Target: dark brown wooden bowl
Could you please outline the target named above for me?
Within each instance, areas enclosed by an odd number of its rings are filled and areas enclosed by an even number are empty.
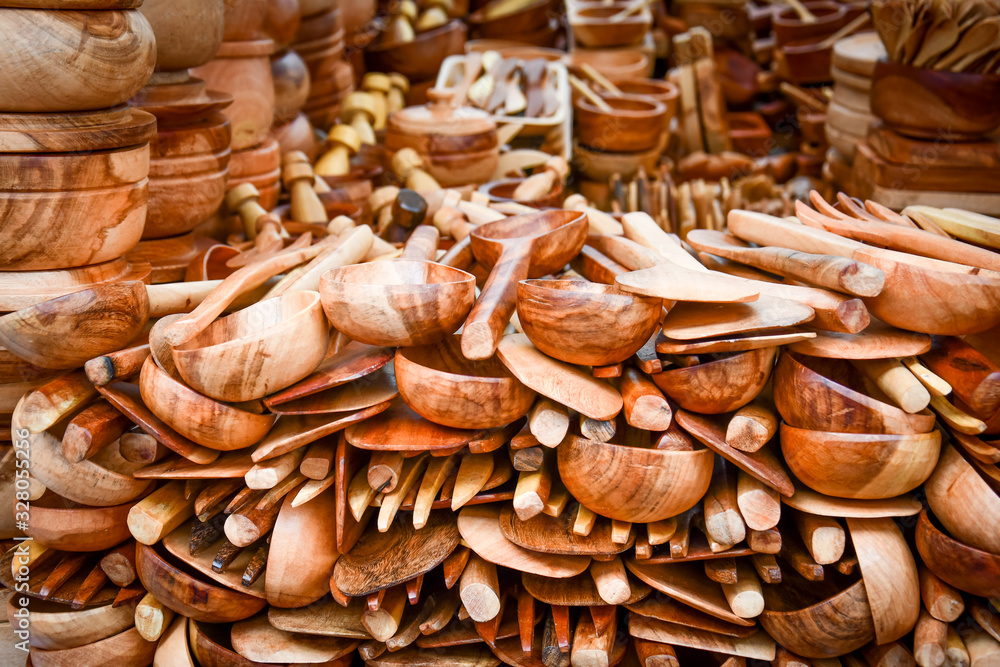
[[[574,105],[577,136],[581,143],[593,149],[610,152],[637,152],[651,149],[656,146],[669,120],[666,105],[650,98],[624,95],[616,98],[603,98],[612,108],[611,112],[602,111],[586,98],[579,98]]]
[[[509,39],[513,35],[517,35],[534,32],[547,24],[551,0],[535,0],[514,12],[509,13],[493,18],[488,18],[487,14],[492,6],[500,5],[504,0],[494,0],[469,15],[468,21],[475,37],[482,39]]]
[[[453,20],[442,26],[417,34],[414,41],[396,44],[378,40],[365,50],[364,57],[368,71],[389,72],[397,72],[416,82],[429,80],[435,77],[441,64],[447,56],[462,54],[466,36],[466,27],[460,20]]]
[[[936,527],[932,521],[926,508],[919,515],[916,528],[915,539],[917,550],[926,566],[945,582],[963,591],[977,596],[994,597],[1000,596],[1000,555],[971,547],[947,535]]]
[[[777,348],[765,348],[746,352],[684,368],[678,368],[655,374],[651,376],[655,383],[684,409],[703,414],[718,414],[734,410],[745,405],[758,395],[771,375]]]

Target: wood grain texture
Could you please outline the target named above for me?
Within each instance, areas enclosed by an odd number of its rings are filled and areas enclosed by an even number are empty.
[[[763,660],[773,660],[775,656],[775,642],[764,633],[759,633],[747,638],[734,638],[645,617],[639,616],[628,625],[631,636],[663,643],[687,647],[742,657]]]
[[[499,522],[500,528],[505,538],[517,545],[535,552],[568,555],[603,555],[620,553],[632,547],[635,540],[634,535],[630,535],[628,540],[621,544],[613,542],[611,538],[611,523],[606,521],[599,522],[587,536],[580,536],[572,532],[572,527],[575,517],[566,511],[556,517],[540,514],[523,522],[511,507],[505,507],[500,511]]]
[[[994,516],[1000,509],[1000,498],[958,450],[948,444],[943,447],[936,469],[924,485],[929,506],[934,515],[954,538],[971,546],[993,553],[1000,553],[1000,527],[993,522],[980,520],[980,516]],[[978,512],[970,511],[974,507]]]
[[[132,506],[131,502],[113,506],[96,508],[82,507],[51,494],[31,502],[31,521],[24,533],[53,549],[69,551],[102,551],[120,543],[129,537],[125,520]]]
[[[770,376],[778,348],[764,348],[734,355],[730,357],[683,368],[672,369],[652,375],[652,380],[684,409],[705,414],[717,414],[738,409],[757,396]]]
[[[637,615],[655,619],[720,635],[743,638],[752,636],[760,629],[755,626],[737,625],[720,619],[675,600],[658,591],[635,603],[626,603],[625,607],[631,612]]]
[[[156,647],[156,642],[147,641],[141,637],[137,629],[133,627],[110,637],[95,642],[72,648],[44,650],[33,647],[29,651],[32,664],[41,667],[72,667],[83,664],[115,664],[124,667],[142,667],[151,663]]]
[[[332,355],[328,355],[314,372],[299,382],[288,388],[267,397],[264,403],[269,407],[293,400],[344,384],[363,377],[383,367],[393,359],[393,350],[385,347],[372,346],[352,341]]]
[[[422,418],[401,400],[396,398],[385,412],[363,422],[349,427],[344,431],[347,442],[356,447],[362,449],[412,452],[419,451],[446,451],[469,444],[481,431],[451,428],[439,425]]]
[[[810,306],[778,297],[765,296],[748,303],[728,303],[698,304],[694,302],[677,303],[663,320],[663,334],[669,338],[688,341],[734,334],[748,334],[804,324],[814,319],[816,313]]]
[[[231,631],[232,644],[237,653],[253,663],[285,663],[323,663],[337,659],[353,652],[360,641],[347,638],[300,635],[280,630],[269,624],[267,615],[262,614],[234,624]]]
[[[176,559],[197,572],[229,589],[240,592],[261,600],[265,599],[264,586],[266,578],[262,576],[248,586],[243,585],[242,576],[254,556],[255,548],[244,549],[220,572],[213,568],[213,562],[218,551],[227,545],[228,541],[224,534],[220,534],[210,542],[203,545],[202,550],[192,556],[190,547],[192,530],[197,524],[182,524],[162,540],[163,548]]]
[[[330,525],[330,518],[335,514],[335,492],[329,489],[309,502],[297,507],[291,506],[294,497],[291,493],[285,497],[270,535],[265,584],[265,591],[268,602],[272,607],[300,607],[313,603],[329,591],[330,574],[339,556],[336,545],[336,528]]]
[[[748,627],[754,626],[754,621],[741,618],[733,613],[724,595],[720,585],[706,578],[700,563],[649,564],[633,559],[627,559],[626,565],[630,572],[655,589],[671,597],[704,613],[732,624]]]
[[[283,415],[331,413],[361,410],[392,400],[398,395],[394,373],[381,369],[365,377],[362,382],[354,381],[292,400],[276,403],[267,398],[268,408],[276,414]]]
[[[844,359],[879,359],[917,355],[930,350],[931,340],[927,335],[902,330],[874,320],[865,330],[853,334],[819,331],[814,339],[793,343],[787,347],[791,351],[810,356]]]
[[[1000,592],[1000,558],[996,554],[972,547],[952,538],[941,531],[933,524],[927,511],[923,510],[918,518],[915,541],[917,549],[924,564],[943,581],[959,590],[978,595],[997,597]]]
[[[77,611],[72,611],[59,604],[40,601],[32,601],[29,611],[29,619],[32,626],[31,645],[39,649],[52,650],[71,648],[88,644],[110,637],[126,630],[133,625],[134,611],[131,605],[113,607],[109,604],[90,607]],[[12,618],[17,609],[12,603],[12,598],[7,601],[6,607],[8,615]]]

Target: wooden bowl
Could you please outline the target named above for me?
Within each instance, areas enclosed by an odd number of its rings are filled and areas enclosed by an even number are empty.
[[[517,187],[526,179],[522,178],[507,178],[486,183],[478,188],[479,192],[486,194],[491,202],[514,202],[534,208],[559,208],[564,198],[562,183],[557,182],[551,191],[543,197],[535,200],[520,200],[512,198]]]
[[[887,499],[910,492],[926,480],[934,470],[940,451],[941,435],[939,431],[920,434],[893,435],[825,432],[800,429],[782,423],[780,442],[786,464],[798,480],[817,492],[836,497],[859,499]]]
[[[0,311],[16,311],[54,298],[100,285],[138,280],[144,282],[149,282],[151,273],[149,264],[133,264],[122,258],[106,262],[72,269],[40,271],[0,272]]]
[[[517,58],[524,61],[541,58],[551,62],[563,62],[566,57],[566,52],[557,49],[526,45],[521,42],[508,39],[477,39],[467,41],[465,45],[465,53],[496,51],[504,58]]]
[[[267,9],[268,0],[225,0],[224,31],[223,40],[230,42],[236,42],[260,39],[263,34],[263,25]]]
[[[144,403],[158,417],[183,436],[203,446],[222,451],[230,451],[247,447],[263,439],[276,420],[276,414],[256,414],[211,399],[192,390],[166,373],[153,361],[152,357],[148,357],[142,367],[139,384]]]
[[[130,537],[126,519],[133,502],[107,507],[85,507],[55,495],[47,494],[41,498],[31,502],[31,521],[25,533],[50,548],[73,552],[87,552],[102,551],[121,543]]]
[[[263,24],[263,32],[274,41],[278,51],[286,49],[295,39],[301,25],[301,12],[298,0],[276,0],[268,3]]]
[[[290,121],[272,128],[272,136],[278,144],[280,153],[284,154],[293,151],[304,152],[311,161],[316,159],[320,147],[313,128],[307,116],[303,113],[299,113]]]
[[[205,64],[214,58],[223,38],[225,11],[223,0],[145,0],[139,9],[149,22],[155,35],[156,47],[156,68],[161,71],[184,70]]]
[[[655,383],[684,409],[703,414],[718,414],[734,410],[745,405],[758,395],[771,375],[777,348],[765,348],[746,352],[684,368],[678,368],[655,374],[651,376]]]
[[[568,363],[592,366],[610,365],[627,359],[644,345],[656,327],[662,312],[662,299],[625,293],[614,286],[575,280],[533,280],[520,280],[517,292],[517,312],[523,331],[537,348],[547,355]]]
[[[73,648],[50,650],[30,648],[30,662],[33,667],[68,667],[72,665],[106,665],[113,664],[119,667],[144,667],[152,663],[157,646],[156,642],[147,641],[141,636],[136,628],[132,628],[98,641]]]
[[[198,621],[213,623],[227,623],[242,620],[259,612],[266,604],[266,600],[202,581],[162,556],[155,548],[138,543],[136,547],[136,572],[144,587],[164,605],[177,613]]]
[[[147,262],[151,267],[150,279],[153,284],[160,284],[184,281],[187,270],[192,261],[200,254],[207,252],[209,248],[221,245],[213,239],[193,231],[177,236],[139,242],[126,256],[131,262]]]
[[[606,77],[614,82],[623,79],[646,78],[652,74],[648,56],[640,50],[625,49],[587,50],[575,50],[569,54],[567,65],[578,75],[583,74],[579,69],[584,63],[589,64]]]
[[[488,18],[488,14],[492,8],[502,4],[504,0],[493,0],[469,15],[468,20],[473,33],[478,38],[487,38],[506,39],[513,35],[532,32],[546,25],[551,4],[551,0],[534,0],[522,6],[516,11],[503,14],[494,18]]]
[[[275,109],[274,124],[279,125],[293,120],[308,100],[310,93],[310,75],[305,63],[296,51],[289,50],[277,57],[271,59],[271,70],[275,91]]]
[[[100,606],[86,607],[80,610],[72,610],[65,605],[36,599],[31,601],[28,611],[28,616],[31,629],[29,640],[30,645],[38,649],[53,650],[73,648],[93,643],[121,633],[134,625],[134,605],[127,604],[114,607],[110,604]],[[7,602],[7,614],[10,619],[15,619],[14,613],[19,609],[14,604],[17,596],[10,596]]]
[[[881,61],[876,64],[872,80],[870,101],[872,113],[901,134],[921,138],[975,139],[991,133],[1000,126],[1000,76],[967,72],[959,73],[918,68],[894,62]],[[903,99],[907,100],[906,105],[898,102]]]
[[[517,380],[495,356],[485,360],[468,360],[461,354],[461,336],[450,336],[438,344],[398,348],[395,357],[395,370],[397,386],[404,400],[416,413],[435,423],[456,428],[473,429],[499,428],[515,421],[526,414],[534,400],[536,393]]]
[[[663,520],[681,513],[698,503],[707,490],[712,475],[714,456],[710,450],[672,451],[630,447],[587,440],[570,435],[557,449],[559,473],[563,483],[572,496],[588,508],[604,517],[628,522],[650,522]]]
[[[262,144],[241,150],[234,150],[231,155],[229,167],[229,180],[227,191],[243,183],[252,183],[260,193],[259,204],[267,210],[273,209],[278,203],[280,192],[281,168],[281,154],[279,144],[272,137]]]
[[[922,560],[931,571],[947,583],[963,591],[977,596],[992,597],[1000,597],[1000,555],[975,548],[952,538],[941,531],[931,521],[928,511],[924,508],[919,515],[915,533],[915,543]]]
[[[574,140],[573,160],[571,165],[590,182],[596,184],[602,189],[607,189],[607,183],[612,176],[617,174],[624,179],[633,178],[641,167],[648,173],[655,173],[661,155],[670,136],[664,133],[659,143],[650,150],[634,153],[610,153],[591,149]],[[587,199],[595,199],[589,195]]]
[[[805,7],[816,16],[817,21],[810,23],[805,23],[791,7],[784,7],[775,12],[772,17],[772,26],[777,46],[781,46],[794,41],[819,41],[832,34],[845,25],[852,18],[847,18],[847,8],[842,4],[829,0],[820,0],[804,3]]]
[[[593,149],[610,152],[637,152],[655,148],[669,121],[665,105],[653,99],[625,95],[615,98],[604,98],[613,111],[609,112],[602,111],[586,98],[579,98],[574,105],[577,137],[581,143]]]
[[[221,401],[238,402],[258,399],[287,387],[304,378],[316,368],[325,355],[329,339],[329,327],[320,304],[320,295],[312,291],[293,291],[276,298],[263,301],[216,321],[188,342],[171,349],[178,371],[185,382],[197,391]]]
[[[123,255],[136,244],[141,236],[147,209],[149,150],[146,144],[138,146],[87,153],[25,154],[0,154],[0,254],[0,268],[10,271],[61,269],[105,262]]]
[[[782,584],[763,587],[765,609],[758,619],[766,632],[781,646],[801,656],[811,658],[829,658],[843,655],[857,649],[875,639],[875,628],[871,609],[863,580],[858,580],[841,589],[832,577],[819,582],[806,581],[791,568],[782,568]]]
[[[912,415],[890,404],[876,390],[871,392],[876,398],[854,388],[864,386],[860,374],[847,362],[783,352],[774,371],[774,397],[776,406],[786,423],[797,428],[845,433],[896,434],[917,434],[930,432],[934,426],[934,415],[927,410]]]
[[[569,20],[575,41],[588,48],[602,48],[632,46],[640,43],[652,25],[652,15],[647,11],[640,11],[615,24],[608,19],[621,11],[625,5],[581,7],[570,13]]]
[[[675,84],[669,81],[645,78],[635,78],[633,79],[623,79],[614,81],[615,86],[628,95],[653,99],[667,106],[667,119],[676,117],[680,94],[679,90]]]
[[[825,46],[810,39],[804,40],[793,40],[775,49],[773,66],[776,73],[781,77],[800,85],[807,85],[831,82],[830,67],[832,55],[832,46]]]
[[[330,270],[320,278],[320,290],[324,312],[337,329],[352,339],[369,344],[391,346],[427,345],[442,341],[462,325],[475,300],[475,278],[467,272],[433,262],[400,260],[350,265]]]
[[[928,503],[934,515],[956,539],[970,546],[995,554],[1000,559],[1000,526],[996,521],[984,520],[984,517],[998,516],[992,513],[1000,510],[1000,497],[984,480],[976,469],[966,461],[962,454],[949,444],[943,447],[936,469],[924,485]]]
[[[728,135],[733,145],[734,150],[756,157],[764,157],[768,155],[775,144],[771,130],[762,116],[755,112],[734,112],[725,114],[728,127]]]
[[[124,103],[146,83],[153,71],[156,59],[155,38],[149,22],[136,10],[119,10],[64,12],[24,9],[0,9],[0,108],[7,112],[55,112],[103,109]]]
[[[300,10],[303,17],[311,17],[317,14],[330,11],[338,7],[338,0],[299,0]]]
[[[398,72],[414,82],[426,81],[435,77],[442,62],[447,56],[462,54],[466,36],[466,27],[460,20],[452,20],[442,26],[417,34],[414,41],[396,44],[382,40],[377,40],[363,51],[367,71],[386,72]]]

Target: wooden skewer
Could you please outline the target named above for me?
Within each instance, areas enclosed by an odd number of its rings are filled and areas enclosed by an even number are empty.
[[[574,75],[570,74],[569,81],[572,86],[576,90],[601,111],[607,113],[613,113],[612,107],[595,93],[587,84]]]
[[[129,529],[135,539],[142,544],[153,545],[188,519],[194,515],[195,497],[185,498],[183,481],[171,481],[140,501],[129,510],[127,521]]]
[[[165,606],[151,594],[147,593],[138,604],[135,610],[135,626],[140,635],[147,641],[155,642],[159,639],[170,625],[174,617],[174,612]]]

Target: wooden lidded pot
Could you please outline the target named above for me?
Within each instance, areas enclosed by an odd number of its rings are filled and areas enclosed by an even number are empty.
[[[499,160],[499,143],[494,120],[484,111],[468,106],[456,107],[451,104],[452,92],[431,88],[427,93],[430,101],[425,105],[408,107],[392,115],[388,120],[386,134],[386,147],[393,151],[410,146],[425,157],[427,170],[444,188],[473,183],[484,183],[491,178]]]

